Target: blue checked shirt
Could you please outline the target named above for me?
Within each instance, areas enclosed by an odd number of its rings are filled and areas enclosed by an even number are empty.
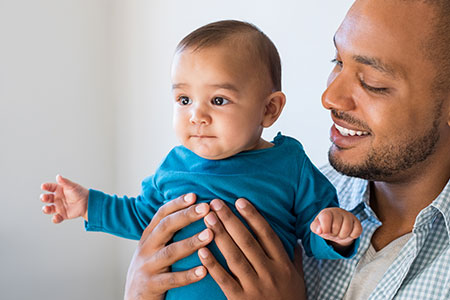
[[[438,197],[427,207],[420,212],[416,219],[410,240],[401,250],[396,258],[370,296],[370,300],[406,299],[410,300],[421,299],[450,299],[450,183],[449,181]],[[341,207],[352,212],[361,220],[363,231],[358,252],[352,259],[342,260],[319,260],[305,256],[303,260],[308,299],[322,299],[331,300],[343,298],[349,285],[359,260],[369,248],[372,235],[381,224],[369,205],[369,186],[366,180],[339,175],[329,164],[321,170],[336,187]]]

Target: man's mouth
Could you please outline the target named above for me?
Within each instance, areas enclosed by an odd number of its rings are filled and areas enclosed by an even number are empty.
[[[361,131],[349,129],[336,124],[336,122],[334,125],[335,127],[339,132],[342,136],[366,136],[370,134],[369,132],[365,131]]]

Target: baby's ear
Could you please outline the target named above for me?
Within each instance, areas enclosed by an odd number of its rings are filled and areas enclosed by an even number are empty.
[[[284,93],[280,91],[277,91],[268,96],[266,102],[264,114],[262,124],[262,126],[266,128],[271,126],[279,117],[284,107],[286,101],[286,97]]]

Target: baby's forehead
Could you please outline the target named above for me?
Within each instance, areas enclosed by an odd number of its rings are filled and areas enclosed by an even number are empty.
[[[230,82],[234,82],[240,91],[243,85],[251,84],[252,86],[255,84],[261,89],[265,90],[272,86],[271,81],[270,73],[267,67],[259,57],[253,53],[250,48],[242,44],[238,45],[224,44],[213,46],[195,50],[190,53],[202,61],[202,66],[204,66],[210,76],[208,78],[219,81],[224,80],[224,76],[229,79],[232,78]],[[219,57],[221,58],[212,62],[210,62],[208,55]],[[196,55],[196,53],[203,53],[200,55]]]

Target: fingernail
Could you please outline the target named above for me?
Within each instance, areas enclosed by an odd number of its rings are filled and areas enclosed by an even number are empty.
[[[201,250],[200,248],[198,252],[202,259],[203,257],[204,259],[208,257],[208,253],[206,249],[202,248]]]
[[[218,200],[216,200],[212,202],[211,205],[212,208],[217,211],[218,210],[220,210],[223,206],[222,202]]]
[[[319,234],[323,233],[322,232],[320,224],[316,224],[315,227],[315,231]]]
[[[194,272],[197,277],[199,277],[203,276],[205,271],[204,271],[203,267],[199,267],[197,268],[196,268]]]
[[[198,237],[200,241],[204,241],[208,239],[209,237],[209,232],[208,230],[204,230],[204,231],[200,233]]]
[[[195,209],[195,210],[197,214],[201,214],[205,213],[207,209],[205,204],[200,204],[196,206]]]
[[[246,201],[242,199],[238,199],[236,202],[236,206],[241,209],[244,209],[247,205]]]
[[[194,199],[194,195],[191,193],[188,194],[184,196],[184,201],[188,203],[191,203]]]
[[[208,214],[205,218],[206,222],[210,225],[215,225],[217,223],[217,219],[215,215],[212,213]]]

